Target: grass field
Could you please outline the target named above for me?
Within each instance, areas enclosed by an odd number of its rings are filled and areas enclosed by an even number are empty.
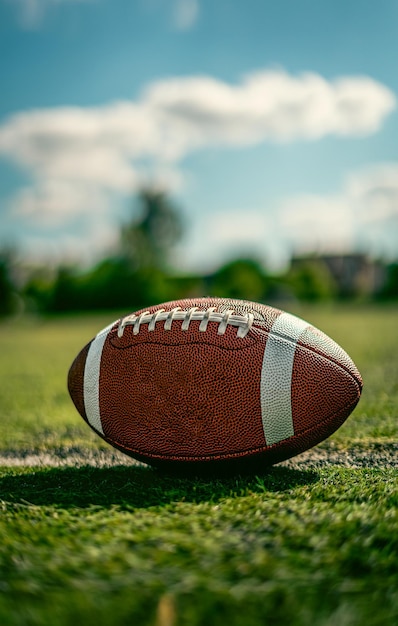
[[[337,463],[292,462],[270,468],[258,476],[196,479],[169,477],[143,466],[134,466],[121,455],[112,456],[109,447],[93,435],[76,412],[66,393],[66,373],[76,353],[112,316],[61,317],[48,320],[28,318],[3,323],[0,327],[0,456],[4,465],[0,468],[0,626],[70,625],[75,624],[161,626],[231,625],[348,626],[392,626],[398,622],[398,473],[396,461],[398,424],[398,308],[345,308],[329,307],[295,311],[335,338],[352,356],[364,377],[364,396],[351,418],[331,439],[319,446],[319,453],[337,452]],[[347,463],[346,453],[365,454],[368,462],[358,465]],[[15,466],[15,459],[38,458],[36,466]],[[60,460],[58,466],[46,465],[46,455]]]

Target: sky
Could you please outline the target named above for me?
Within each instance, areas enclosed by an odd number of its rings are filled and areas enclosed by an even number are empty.
[[[272,270],[282,269],[296,254],[363,252],[385,260],[398,259],[398,2],[394,0],[277,0],[4,0],[0,0],[0,246],[15,246],[21,255],[35,262],[90,264],[110,252],[115,245],[121,225],[135,216],[134,196],[143,186],[152,185],[166,190],[184,218],[185,234],[174,254],[174,263],[181,271],[209,271],[237,256],[255,257]]]

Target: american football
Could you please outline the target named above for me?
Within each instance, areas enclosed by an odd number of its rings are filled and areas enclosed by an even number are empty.
[[[362,388],[361,376],[350,357],[329,337],[300,318],[272,307],[246,301],[217,298],[200,298],[169,302],[139,311],[114,322],[100,332],[83,348],[74,361],[68,374],[68,389],[77,410],[93,430],[112,446],[139,460],[152,465],[187,466],[205,466],[250,459],[265,466],[281,461],[305,451],[328,437],[341,426],[359,401]]]

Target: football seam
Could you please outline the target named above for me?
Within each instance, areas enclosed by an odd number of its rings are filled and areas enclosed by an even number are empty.
[[[217,348],[228,351],[234,351],[251,348],[258,340],[251,338],[251,343],[243,345],[240,347],[233,346],[229,347],[224,345],[216,345],[208,341],[202,340],[192,341],[188,344],[177,343],[157,341],[141,341],[135,345],[131,343],[125,346],[118,346],[114,345],[112,338],[109,338],[109,342],[112,346],[114,348],[118,350],[137,349],[144,345],[162,346],[171,347],[179,347],[201,345],[205,345]],[[241,340],[243,341],[250,338],[246,337]]]
[[[109,437],[98,432],[89,424],[94,431],[108,443],[113,446],[122,451],[127,451],[134,455],[144,457],[153,460],[197,462],[195,461],[230,460],[244,457],[249,454],[250,455],[260,454],[283,447],[288,442],[298,435],[302,436],[310,433],[318,428],[322,425],[326,426],[338,416],[350,409],[348,416],[358,403],[360,396],[360,392],[353,402],[348,403],[342,407],[336,412],[326,419],[311,427],[294,434],[293,436],[289,438],[271,445],[245,449],[237,452],[223,454],[205,455],[194,457],[190,455],[175,455],[157,454],[149,453],[132,448],[117,442]]]

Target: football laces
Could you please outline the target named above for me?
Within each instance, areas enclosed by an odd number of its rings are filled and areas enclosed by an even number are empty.
[[[215,307],[210,307],[205,310],[201,310],[194,306],[188,310],[183,310],[179,307],[176,307],[171,310],[160,309],[154,313],[147,311],[142,312],[139,315],[133,314],[121,319],[118,328],[118,337],[122,338],[126,326],[133,326],[133,334],[137,336],[143,325],[148,325],[148,332],[154,331],[158,323],[165,322],[163,327],[165,331],[170,331],[174,321],[182,321],[181,330],[188,331],[192,321],[200,321],[199,332],[206,332],[208,328],[209,323],[218,323],[218,335],[224,335],[228,326],[237,327],[237,337],[244,338],[249,332],[254,322],[254,316],[251,312],[244,315],[238,315],[232,310],[227,310],[222,312],[218,312]]]

